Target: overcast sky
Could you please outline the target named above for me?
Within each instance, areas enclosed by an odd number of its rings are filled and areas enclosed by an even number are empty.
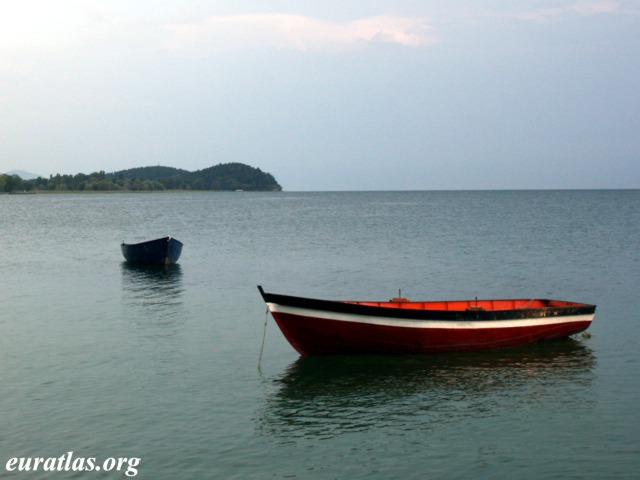
[[[286,191],[331,190],[390,190],[567,188],[640,188],[640,0],[339,0],[268,0],[0,0],[0,173],[18,169],[41,175],[87,173],[159,165],[195,170],[226,162],[242,162],[272,173]]]

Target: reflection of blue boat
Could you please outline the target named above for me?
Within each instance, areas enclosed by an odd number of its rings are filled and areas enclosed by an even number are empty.
[[[132,263],[155,264],[166,265],[175,263],[179,259],[183,245],[180,241],[170,236],[135,244],[121,244],[121,249],[124,256],[127,261]]]
[[[183,294],[181,265],[179,263],[166,265],[155,265],[139,263],[122,262],[123,297],[129,309],[128,315],[132,317],[138,312],[142,313],[151,312],[154,318],[162,318],[166,320],[178,315],[176,308],[182,304],[182,294]]]

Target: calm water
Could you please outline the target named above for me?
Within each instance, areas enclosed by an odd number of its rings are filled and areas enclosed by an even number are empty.
[[[59,457],[72,450],[74,457],[141,457],[136,479],[293,479],[636,478],[640,469],[640,314],[640,191],[531,191],[523,192],[233,193],[0,196],[0,413],[0,478],[127,478],[123,472],[6,472],[5,463],[13,457]],[[300,359],[269,317],[260,372],[258,368],[266,310],[255,287],[261,283],[268,291],[330,298],[381,299],[401,294],[412,299],[544,296],[598,304],[590,336],[511,350],[421,357],[345,357]],[[179,266],[164,270],[134,269],[123,263],[118,244],[158,237],[172,233],[185,244]]]

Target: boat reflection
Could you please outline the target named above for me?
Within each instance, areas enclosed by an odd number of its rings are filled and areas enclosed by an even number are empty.
[[[179,313],[179,308],[182,304],[182,295],[183,291],[182,280],[182,271],[179,264],[163,265],[140,265],[123,262],[122,267],[123,291],[124,303],[128,309],[129,317],[134,318],[138,316],[149,317],[150,315],[157,319],[172,317]]]
[[[361,431],[390,424],[401,429],[404,423],[408,429],[416,427],[416,422],[424,422],[424,429],[435,422],[451,421],[461,417],[494,415],[501,409],[525,405],[542,405],[548,400],[554,400],[561,388],[565,399],[570,385],[577,391],[592,381],[595,358],[589,347],[576,339],[564,339],[513,349],[427,356],[348,356],[302,357],[293,363],[281,377],[275,379],[275,391],[268,399],[260,421],[260,430],[269,435],[299,436],[304,435],[334,436],[340,432]],[[576,392],[576,403],[583,404],[588,400]]]

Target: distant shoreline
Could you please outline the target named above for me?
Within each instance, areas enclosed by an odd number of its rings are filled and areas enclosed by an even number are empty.
[[[0,174],[0,190],[10,193],[17,192],[53,192],[57,193],[78,192],[128,192],[151,191],[279,191],[283,189],[272,175],[255,167],[236,162],[217,165],[193,172],[172,167],[142,167],[111,173],[100,171],[89,174],[63,175],[58,174],[47,178],[40,177],[29,180],[22,179],[19,175]]]
[[[280,193],[284,191],[280,190],[278,191],[270,190],[200,190],[166,189],[168,190],[38,190],[14,192],[0,192],[0,195],[85,195],[108,194],[150,194],[173,193]]]

